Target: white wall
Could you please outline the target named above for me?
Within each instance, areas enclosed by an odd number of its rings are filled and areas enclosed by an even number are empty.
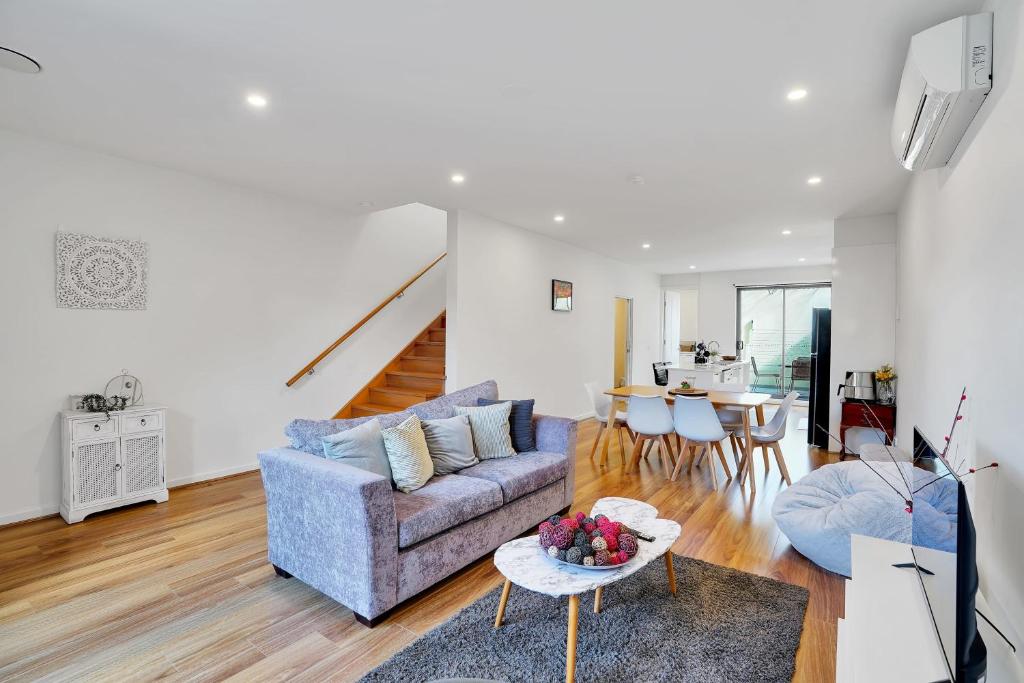
[[[1024,250],[1022,171],[1024,167],[1024,16],[1021,0],[1004,0],[986,4],[994,14],[994,88],[949,167],[915,174],[899,211],[898,258],[899,262],[897,344],[899,438],[909,444],[913,425],[920,425],[930,438],[941,443],[950,423],[962,386],[967,385],[968,411],[959,439],[971,465],[999,461],[1000,467],[968,478],[979,539],[978,551],[983,588],[992,607],[1011,620],[1018,633],[1024,633],[1024,542],[1024,453],[1021,446],[1021,389],[1024,384],[1024,360],[1019,345],[1024,336],[1022,257]]]
[[[537,412],[573,417],[593,413],[583,387],[584,382],[598,380],[611,386],[613,370],[614,297],[634,298],[632,378],[637,382],[650,381],[651,366],[660,352],[660,289],[659,276],[536,233],[467,212],[459,212],[449,221],[449,278],[457,278],[458,288],[449,288],[449,337],[447,368],[449,386],[464,386],[490,378],[496,379],[503,398],[535,398]],[[571,280],[574,284],[572,312],[551,311],[551,279]]]
[[[663,275],[661,279],[662,286],[669,289],[696,289],[698,293],[698,318],[697,341],[718,341],[723,354],[733,354],[736,343],[736,321],[737,309],[736,288],[742,286],[827,282],[831,280],[831,270],[829,266],[807,266],[801,267],[730,271],[717,271],[693,274],[688,273]]]
[[[394,289],[445,249],[445,212],[413,204],[360,218],[175,172],[0,131],[0,320],[4,321],[0,341],[0,418],[5,441],[0,458],[0,523],[56,512],[60,490],[58,413],[71,393],[99,392],[123,367],[142,378],[148,402],[168,405],[168,480],[172,484],[253,468],[257,450],[285,443],[282,429],[291,417],[329,417],[444,307],[445,268],[436,268],[327,361],[317,375],[288,390],[283,382]],[[56,309],[54,286],[54,243],[56,229],[146,240],[150,249],[148,310],[128,312]]]
[[[894,363],[896,314],[896,216],[892,214],[876,216],[835,220],[832,274],[832,302],[829,430],[838,437],[841,417],[841,403],[835,389],[844,381],[846,370],[874,370],[886,363]],[[858,428],[847,431],[847,446],[858,452],[860,443],[881,440],[874,431]],[[839,451],[838,444],[830,440],[830,450]]]

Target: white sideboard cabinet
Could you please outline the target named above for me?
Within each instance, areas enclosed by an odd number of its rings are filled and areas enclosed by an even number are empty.
[[[69,523],[79,522],[92,513],[137,502],[153,500],[159,503],[168,500],[165,460],[166,449],[165,434],[166,408],[156,405],[143,405],[105,414],[68,410],[62,412],[62,465],[63,481],[60,514]]]

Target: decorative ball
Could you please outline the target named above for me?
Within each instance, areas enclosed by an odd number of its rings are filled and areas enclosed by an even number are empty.
[[[566,557],[565,561],[574,564],[582,564],[582,554],[579,548],[573,547],[566,551]]]
[[[577,531],[575,535],[573,545],[581,549],[581,550],[585,547],[590,547],[590,540],[585,533]]]
[[[557,559],[561,560],[562,561],[566,561],[567,552],[568,551],[559,549],[557,555]]]
[[[591,534],[597,527],[593,522],[588,522],[584,521],[583,528],[587,534]]]
[[[560,521],[560,525],[573,531],[577,530],[579,527],[579,523],[575,519],[569,518],[565,518]]]
[[[595,566],[605,566],[610,564],[610,555],[607,550],[597,550],[594,555],[594,562]]]
[[[553,545],[555,545],[560,549],[567,549],[573,544],[574,538],[574,534],[566,527],[560,525],[552,530],[552,536],[551,540]]]
[[[608,548],[608,544],[605,538],[599,537],[595,537],[591,542],[591,547],[596,551],[606,551]]]
[[[582,512],[576,512],[578,513],[574,516],[577,521],[577,522],[582,524],[586,517],[586,515]]]
[[[590,533],[591,538],[595,538],[603,536],[603,532],[602,532],[598,529],[596,529],[591,532]]]
[[[583,565],[588,566],[594,566],[595,562],[594,558],[591,556],[584,556],[583,561]]]
[[[608,562],[609,565],[617,565],[621,564],[617,554],[610,554]]]
[[[555,545],[554,536],[554,527],[549,525],[547,529],[542,529],[539,534],[539,544],[543,547],[547,547]]]
[[[561,520],[561,518],[559,515],[555,514],[548,518],[547,522],[554,526],[559,524]]]
[[[606,543],[606,547],[609,552],[615,552],[619,550],[619,546],[618,544],[617,537],[612,535],[603,537],[603,539]]]
[[[549,521],[545,520],[539,525],[538,530],[540,533],[546,529],[550,530],[554,526]]]
[[[585,517],[583,521],[582,522],[583,525],[587,525],[590,524],[596,526],[596,524],[593,518],[589,517]]]
[[[617,538],[619,549],[626,552],[629,557],[632,557],[636,555],[638,551],[638,543],[636,537],[628,533],[623,533]]]
[[[557,546],[552,545],[547,548],[547,554],[553,558],[557,558],[559,553]]]
[[[585,557],[592,556],[594,555],[595,551],[589,543],[585,546],[578,546]]]
[[[621,550],[617,553],[617,557],[620,563],[626,563],[629,559],[628,555],[625,551]]]
[[[594,522],[599,525],[600,525],[603,520],[607,520],[608,518],[606,516],[602,514],[598,514],[598,515],[593,516]]]

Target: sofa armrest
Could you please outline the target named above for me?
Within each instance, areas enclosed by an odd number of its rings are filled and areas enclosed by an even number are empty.
[[[560,453],[566,454],[567,464],[564,505],[569,507],[573,501],[575,485],[576,452],[577,434],[577,422],[573,419],[540,415],[534,415],[533,421],[537,451]]]
[[[379,475],[290,448],[279,448],[258,453],[260,468],[266,494],[269,561],[368,619],[386,611],[397,603],[397,524],[390,481]]]

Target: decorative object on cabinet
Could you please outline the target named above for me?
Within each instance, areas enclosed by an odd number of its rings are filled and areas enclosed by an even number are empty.
[[[710,352],[707,345],[702,341],[696,345],[695,352],[694,363],[699,364],[706,364],[710,356]]]
[[[80,397],[80,400],[75,404],[75,409],[92,413],[103,412],[109,420],[109,416],[110,411],[123,410],[127,405],[126,399],[122,397],[106,397],[99,394],[88,394]]]
[[[118,310],[146,310],[147,304],[148,246],[146,242],[120,239],[111,239],[82,234],[58,231],[56,238],[56,301],[59,308],[111,309]]]
[[[565,281],[556,279],[552,279],[552,310],[557,311],[572,311],[572,306],[573,286],[572,282]]]
[[[117,411],[84,413],[72,410],[62,411],[62,465],[63,481],[60,514],[69,523],[81,522],[88,514],[146,500],[165,502],[168,498],[166,478],[165,408],[161,406],[132,407]]]
[[[141,381],[136,377],[129,374],[127,369],[122,369],[121,374],[111,379],[107,384],[105,388],[104,395],[108,397],[121,398],[125,400],[125,407],[131,407],[143,405],[144,401],[143,387]]]
[[[896,399],[896,392],[895,385],[897,376],[891,364],[884,364],[875,373],[876,397],[880,404],[887,405],[894,404]]]

